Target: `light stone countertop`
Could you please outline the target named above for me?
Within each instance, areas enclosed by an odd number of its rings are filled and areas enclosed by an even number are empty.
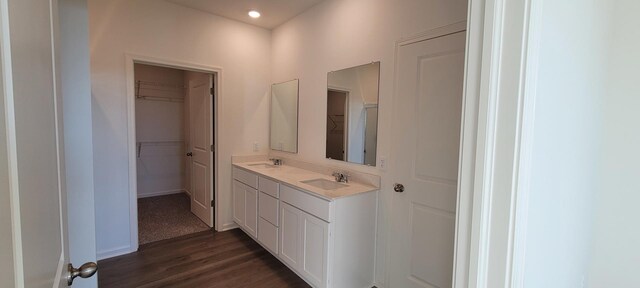
[[[334,190],[325,190],[300,182],[315,179],[325,179],[336,182],[334,177],[303,169],[287,165],[277,166],[274,168],[268,168],[261,166],[250,166],[253,164],[272,164],[268,162],[261,161],[259,162],[251,162],[233,163],[234,166],[260,175],[261,176],[283,183],[323,199],[331,201],[335,199],[379,190],[376,187],[351,181],[348,183],[340,183],[348,185]]]

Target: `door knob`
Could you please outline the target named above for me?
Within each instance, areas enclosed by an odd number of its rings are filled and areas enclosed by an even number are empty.
[[[193,153],[192,152],[188,152],[187,154],[186,152],[186,156],[192,157]]]
[[[96,263],[92,262],[87,262],[78,268],[74,268],[72,264],[70,262],[68,265],[68,271],[67,280],[68,286],[72,285],[75,278],[79,276],[82,278],[88,278],[94,275],[96,272],[98,268]]]
[[[400,193],[404,192],[405,188],[404,188],[403,184],[395,183],[394,186],[394,191]]]

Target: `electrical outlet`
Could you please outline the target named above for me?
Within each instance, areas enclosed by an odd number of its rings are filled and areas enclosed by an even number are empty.
[[[253,151],[255,152],[259,152],[260,149],[259,144],[258,142],[254,142],[253,145]]]
[[[387,165],[387,158],[385,157],[381,157],[379,160],[379,168],[384,171],[385,169],[386,171]]]

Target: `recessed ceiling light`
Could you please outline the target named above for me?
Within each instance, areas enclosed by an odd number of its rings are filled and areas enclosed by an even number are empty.
[[[248,15],[252,18],[258,18],[262,15],[257,11],[255,10],[252,10],[248,12]]]

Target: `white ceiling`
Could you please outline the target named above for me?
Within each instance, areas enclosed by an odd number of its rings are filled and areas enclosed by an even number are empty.
[[[289,20],[323,0],[166,0],[168,1],[183,6],[222,16],[269,29],[272,29]],[[263,15],[257,19],[251,18],[246,14],[251,10],[257,10]]]

